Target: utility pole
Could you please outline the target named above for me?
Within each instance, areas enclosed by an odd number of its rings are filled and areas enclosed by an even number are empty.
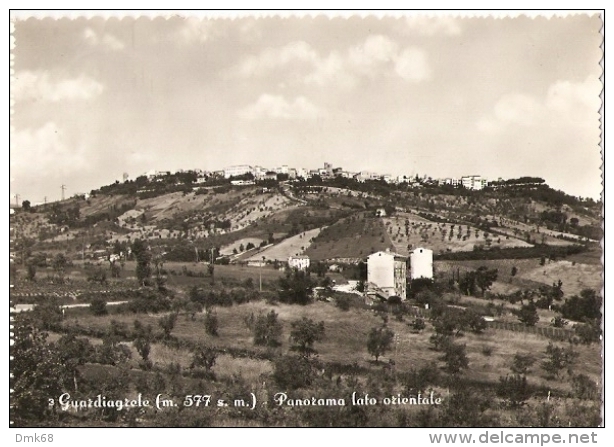
[[[20,196],[19,194],[15,194],[15,205],[18,206],[19,204],[19,200]]]
[[[48,203],[47,202],[47,196],[44,196],[44,204]]]
[[[61,196],[61,200],[64,201],[65,199],[65,193],[66,185],[62,184],[61,187],[62,192]]]

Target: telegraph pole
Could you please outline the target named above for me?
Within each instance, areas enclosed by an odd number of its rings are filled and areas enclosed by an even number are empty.
[[[65,193],[66,185],[62,184],[61,187],[62,192],[61,196],[61,200],[64,201],[65,199]]]
[[[19,200],[20,196],[19,194],[15,194],[15,205],[18,206],[19,204]]]

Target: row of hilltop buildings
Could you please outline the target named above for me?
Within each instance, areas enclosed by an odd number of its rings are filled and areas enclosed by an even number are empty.
[[[178,170],[177,173],[192,172],[197,174],[196,183],[204,183],[210,178],[221,178],[228,179],[249,177],[255,180],[276,180],[280,175],[289,180],[300,179],[307,179],[317,176],[323,179],[330,179],[338,177],[352,179],[361,182],[373,180],[379,180],[394,184],[405,183],[415,186],[434,185],[449,185],[455,187],[462,187],[473,190],[480,190],[490,185],[487,179],[480,175],[470,175],[457,178],[447,178],[435,179],[425,176],[418,176],[381,174],[373,171],[349,171],[325,162],[321,168],[312,169],[291,167],[287,165],[283,165],[273,168],[269,168],[258,165],[251,165],[245,164],[229,166],[219,170],[207,171],[198,169],[189,171]],[[164,177],[173,174],[169,171],[158,171],[152,170],[144,174],[150,181],[162,181]],[[128,180],[128,174],[124,174],[124,181]]]

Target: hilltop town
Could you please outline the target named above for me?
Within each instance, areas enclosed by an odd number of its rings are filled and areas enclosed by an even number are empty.
[[[350,173],[325,162],[323,169],[265,168],[241,165],[218,171],[153,172],[120,181],[60,201],[33,205],[26,200],[11,213],[11,300],[16,316],[46,334],[50,363],[70,353],[71,362],[56,362],[51,377],[74,376],[74,385],[48,384],[58,390],[66,388],[76,398],[101,382],[110,393],[149,395],[162,385],[169,400],[177,400],[196,387],[246,403],[250,392],[270,405],[253,412],[253,425],[271,424],[272,417],[281,425],[323,424],[332,412],[338,425],[414,425],[423,416],[425,425],[454,425],[457,417],[470,418],[472,424],[521,425],[540,414],[537,404],[546,393],[560,400],[549,410],[566,425],[591,425],[599,417],[601,289],[600,204],[551,189],[541,177],[489,181],[479,176],[435,180],[419,176],[394,178],[369,172]],[[426,391],[448,398],[447,403],[424,414],[416,407],[386,408],[383,412],[361,407],[359,414],[330,407],[301,412],[275,407],[274,393],[285,392],[284,402],[307,402],[317,389],[346,400],[358,386],[383,403],[386,395],[413,396]],[[60,424],[101,423],[150,426],[202,424],[202,410],[183,408],[181,419],[175,410],[126,412],[89,410],[81,413],[62,412],[54,416],[43,408],[39,414],[21,407],[17,418],[23,426],[53,416]],[[245,424],[241,408],[207,414],[207,425]],[[23,377],[16,394],[21,405],[37,386]],[[473,384],[462,393],[448,396],[450,383],[462,376]],[[42,362],[31,348],[15,345],[26,362]],[[454,403],[463,398],[473,406],[488,405],[478,414]]]

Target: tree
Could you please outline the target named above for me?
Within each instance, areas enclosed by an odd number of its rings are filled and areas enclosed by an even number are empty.
[[[598,326],[598,322],[593,321],[585,324],[578,324],[574,325],[574,332],[579,342],[587,345],[599,341],[602,334],[601,326]]]
[[[542,362],[541,367],[546,373],[548,378],[553,379],[559,377],[561,371],[567,367],[569,371],[575,361],[576,353],[571,350],[571,348],[566,349],[562,347],[558,347],[551,342],[546,349],[546,359]]]
[[[16,321],[14,342],[11,353],[12,357],[10,365],[12,378],[9,384],[12,390],[11,399],[11,419],[17,427],[35,424],[44,420],[50,424],[50,418],[55,417],[55,407],[49,407],[49,398],[54,399],[69,390],[68,384],[72,384],[73,377],[67,366],[60,360],[57,350],[47,342],[47,334],[39,331],[29,321],[20,318]]]
[[[467,327],[469,320],[467,317],[467,311],[462,311],[452,308],[447,308],[443,312],[432,319],[432,323],[436,333],[445,336],[460,336]]]
[[[207,373],[211,373],[211,368],[215,365],[217,357],[217,352],[213,348],[206,345],[201,344],[194,349],[192,360],[190,367],[191,369],[198,368],[204,368]]]
[[[134,320],[134,329],[135,337],[133,345],[141,357],[142,359],[142,365],[143,369],[150,369],[152,365],[151,361],[149,360],[149,356],[151,348],[151,341],[153,337],[153,330],[151,325],[145,326],[138,320]]]
[[[214,279],[214,272],[215,268],[212,260],[208,266],[208,272],[211,277],[211,284],[214,284],[215,280]]]
[[[476,277],[475,272],[466,272],[461,280],[460,278],[458,283],[460,291],[467,295],[475,295],[476,291]]]
[[[294,344],[291,348],[292,350],[297,351],[303,355],[308,356],[316,351],[313,347],[314,343],[320,341],[324,338],[325,332],[324,322],[315,323],[313,320],[304,317],[300,320],[296,320],[291,323],[292,331],[291,329],[290,338]]]
[[[511,270],[511,276],[514,277],[515,277],[518,271],[517,267],[515,266],[513,266]]]
[[[136,275],[140,285],[147,286],[147,280],[151,277],[152,271],[150,264],[152,258],[151,254],[145,244],[141,239],[136,239],[133,243],[131,248],[132,252],[135,257],[137,263],[136,270]]]
[[[567,299],[561,306],[561,313],[564,318],[575,321],[580,321],[591,320],[598,321],[600,326],[602,300],[601,296],[597,294],[595,290],[591,289],[584,289],[580,292],[580,296],[575,295]]]
[[[533,326],[539,321],[539,317],[537,312],[537,308],[534,302],[531,300],[526,304],[522,306],[520,310],[515,311],[515,313],[519,321],[520,321],[527,326]]]
[[[253,332],[254,342],[255,345],[274,347],[281,345],[278,340],[281,335],[283,327],[278,320],[278,314],[272,309],[268,314],[260,314],[256,317],[254,317],[253,313],[245,320],[248,327]]]
[[[35,280],[37,269],[36,271],[36,267],[31,261],[27,266],[27,279],[32,282],[36,281]]]
[[[158,321],[159,326],[162,328],[164,336],[166,339],[170,338],[172,330],[174,329],[177,318],[177,313],[171,313],[167,315],[162,317]]]
[[[28,200],[23,200],[22,203],[22,209],[27,212],[31,211],[31,202]]]
[[[476,270],[475,275],[475,280],[477,287],[479,287],[482,292],[482,296],[484,296],[486,290],[489,290],[493,283],[493,282],[497,280],[498,274],[498,270],[496,269],[489,270],[486,266],[481,266]]]
[[[280,301],[289,304],[299,304],[304,305],[309,304],[312,300],[312,290],[314,285],[313,282],[307,273],[303,271],[294,269],[296,270],[286,272],[284,277],[279,279],[279,284],[280,288],[279,297]]]
[[[463,316],[464,321],[467,327],[474,333],[479,334],[483,332],[487,328],[486,320],[479,314],[473,309],[469,308],[464,311]]]
[[[463,369],[467,369],[469,364],[466,352],[466,344],[461,345],[450,341],[451,342],[445,344],[442,360],[446,363],[445,368],[446,371],[451,374],[458,374]]]
[[[375,362],[379,363],[379,357],[389,351],[394,339],[394,332],[385,325],[372,328],[368,335],[367,342],[367,349],[370,354],[375,357]]]
[[[64,283],[65,271],[68,264],[68,260],[64,254],[60,253],[55,256],[53,261],[52,266],[56,274],[56,279],[58,283],[62,284]]]
[[[139,354],[142,358],[144,365],[149,365],[150,361],[149,356],[151,348],[150,339],[143,337],[139,337],[134,340],[133,345]],[[145,367],[144,369],[150,369]]]

